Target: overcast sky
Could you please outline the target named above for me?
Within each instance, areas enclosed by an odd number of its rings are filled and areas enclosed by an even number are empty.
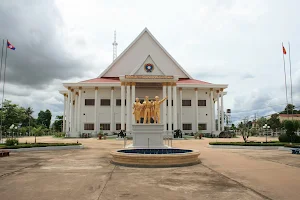
[[[300,38],[300,1],[260,0],[243,1],[235,0],[197,0],[193,1],[157,0],[146,1],[138,0],[130,0],[124,1],[108,0],[104,1],[96,0],[77,1],[73,0],[2,0],[0,7],[0,39],[6,38],[16,47],[16,51],[8,51],[6,85],[5,98],[26,107],[32,106],[36,115],[41,110],[50,109],[54,117],[63,113],[63,97],[57,91],[62,88],[62,82],[73,82],[97,77],[112,61],[112,53],[113,31],[117,29],[118,55],[122,52],[146,26],[150,31],[167,50],[193,78],[215,83],[225,83],[229,84],[224,104],[226,108],[231,108],[233,122],[247,116],[251,117],[256,113],[258,117],[282,110],[286,101],[285,97],[282,50],[281,41],[288,48],[288,40],[291,44],[291,54],[294,104],[300,107]],[[290,102],[290,86],[288,57],[286,55],[287,77]]]

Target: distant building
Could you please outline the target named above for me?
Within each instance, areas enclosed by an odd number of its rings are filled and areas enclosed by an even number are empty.
[[[300,121],[300,114],[279,114],[280,123],[281,122],[285,120],[293,120],[291,119],[295,120]]]

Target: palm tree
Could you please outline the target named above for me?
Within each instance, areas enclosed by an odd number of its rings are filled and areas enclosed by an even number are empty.
[[[32,115],[34,111],[33,110],[31,107],[28,107],[25,111],[26,119],[25,123],[26,121],[26,126],[28,126],[29,128],[29,136],[31,131],[30,129],[30,123],[32,120]]]

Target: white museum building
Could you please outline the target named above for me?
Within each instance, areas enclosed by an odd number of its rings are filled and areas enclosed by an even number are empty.
[[[133,123],[135,123],[133,112],[133,104],[138,97],[142,102],[147,95],[152,101],[156,95],[161,99],[165,97],[169,97],[161,105],[161,122],[164,126],[164,132],[169,135],[173,130],[180,129],[185,133],[196,132],[200,129],[202,133],[208,133],[219,134],[224,128],[224,108],[223,97],[228,84],[214,84],[194,79],[185,71],[154,37],[146,27],[129,46],[96,78],[74,83],[63,83],[63,87],[67,89],[59,92],[64,95],[64,110],[63,131],[70,137],[78,137],[83,133],[98,133],[101,127],[104,133],[111,133],[126,130],[127,133],[131,133]]]

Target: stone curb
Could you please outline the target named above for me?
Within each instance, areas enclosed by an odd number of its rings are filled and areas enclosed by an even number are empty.
[[[82,145],[74,145],[72,146],[56,146],[40,147],[27,148],[11,149],[4,149],[7,151],[13,152],[17,152],[34,151],[41,151],[56,150],[60,150],[77,149],[82,149],[85,147]]]
[[[292,151],[293,148],[287,147],[279,147],[278,150],[283,151]]]

